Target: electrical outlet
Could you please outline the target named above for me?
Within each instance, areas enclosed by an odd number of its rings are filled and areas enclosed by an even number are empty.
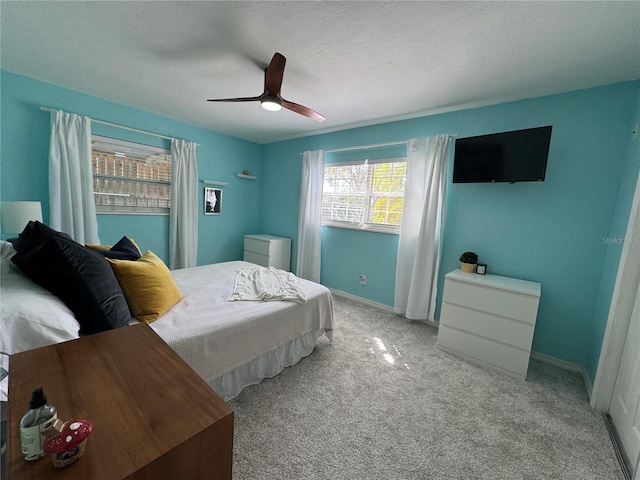
[[[362,285],[366,285],[367,281],[367,279],[366,275],[362,274],[359,275],[360,284]]]

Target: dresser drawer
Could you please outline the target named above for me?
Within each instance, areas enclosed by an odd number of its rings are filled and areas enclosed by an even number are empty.
[[[534,325],[536,320],[539,298],[535,296],[478,285],[470,284],[447,279],[445,283],[443,302],[471,308],[489,313],[519,320]]]
[[[244,253],[244,261],[254,263],[266,267],[270,266],[270,257],[268,256],[245,250]]]
[[[512,347],[450,328],[444,325],[440,325],[437,340],[438,345],[446,350],[450,350],[454,353],[459,354],[470,360],[475,361],[481,364],[498,368],[504,372],[511,374],[522,380],[526,378],[529,360],[529,353]]]
[[[246,235],[244,238],[244,260],[252,262],[264,266],[272,266],[278,269],[290,271],[291,239],[289,238],[263,234],[256,235]]]
[[[512,320],[508,318],[495,316],[482,312],[443,302],[441,316],[441,326],[451,327],[507,344],[520,348],[529,352],[531,347],[534,329],[535,325]]]
[[[270,254],[270,249],[271,241],[264,239],[254,238],[256,237],[245,236],[244,241],[244,250],[267,256]]]

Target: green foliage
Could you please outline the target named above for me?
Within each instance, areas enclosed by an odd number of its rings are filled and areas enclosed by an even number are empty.
[[[472,252],[464,252],[460,257],[460,262],[472,264],[477,264],[478,259],[478,255],[476,253]]]
[[[325,166],[323,197],[323,219],[362,223],[400,226],[404,201],[404,194],[406,167],[406,162],[387,162],[389,163]]]
[[[405,181],[406,167],[406,162],[376,164],[373,169],[373,186],[372,191],[374,195],[370,198],[372,202],[370,212],[373,213],[370,222],[375,223],[393,225],[400,225],[401,221],[404,202],[403,198]]]

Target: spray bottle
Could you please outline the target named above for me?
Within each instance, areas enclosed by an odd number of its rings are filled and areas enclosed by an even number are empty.
[[[57,418],[57,412],[55,407],[47,404],[47,398],[44,393],[42,388],[37,388],[32,392],[32,396],[29,402],[29,411],[21,418],[20,425],[22,453],[26,461],[37,460],[45,455],[43,448],[43,439],[41,432],[53,425]]]

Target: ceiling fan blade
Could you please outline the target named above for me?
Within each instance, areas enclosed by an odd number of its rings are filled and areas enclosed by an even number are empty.
[[[284,108],[312,119],[318,122],[326,120],[324,116],[305,106],[283,99],[280,93],[283,79],[284,70],[286,63],[286,58],[281,54],[276,52],[264,72],[264,91],[260,96],[220,99],[209,99],[206,101],[215,102],[245,102],[260,101],[263,107],[268,110],[280,110],[280,105]]]
[[[282,104],[283,108],[287,109],[296,113],[303,115],[312,119],[318,122],[321,122],[325,120],[324,116],[305,106],[282,99]]]
[[[243,97],[239,98],[217,99],[209,99],[206,101],[213,102],[241,102],[260,101],[262,97],[258,96],[256,97]]]
[[[275,96],[279,96],[283,79],[283,75],[286,62],[286,58],[281,54],[276,52],[273,57],[269,65],[265,71],[265,93]]]

